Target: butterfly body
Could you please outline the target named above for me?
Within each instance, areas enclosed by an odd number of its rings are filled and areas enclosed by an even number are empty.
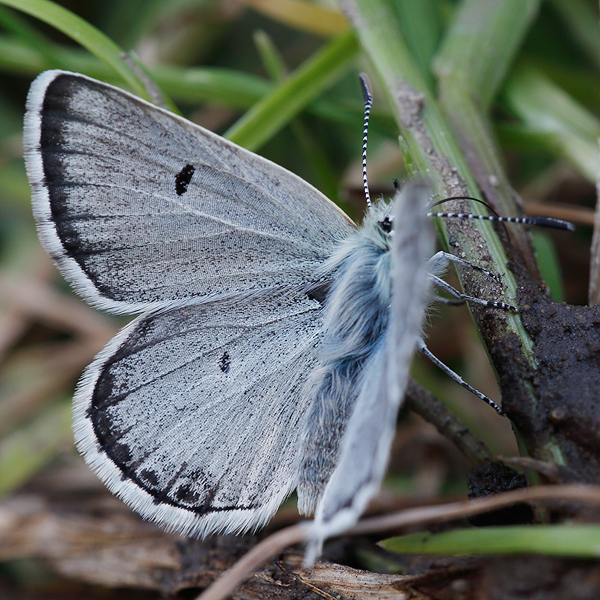
[[[298,488],[299,511],[306,514],[312,513],[338,460],[339,444],[360,389],[360,381],[366,362],[370,360],[378,347],[384,343],[389,321],[391,295],[390,234],[382,225],[393,213],[392,205],[382,202],[370,209],[361,227],[342,242],[322,269],[326,274],[331,272],[333,280],[323,307],[323,336],[318,349],[319,366],[312,375],[311,401],[304,428]]]

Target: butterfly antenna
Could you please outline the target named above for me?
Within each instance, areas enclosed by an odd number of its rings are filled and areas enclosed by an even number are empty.
[[[367,148],[368,126],[373,99],[370,89],[370,84],[367,75],[362,72],[359,76],[362,89],[364,101],[364,115],[363,136],[362,159],[362,167],[363,183],[367,205],[370,209],[372,205],[369,190],[367,175]]]
[[[426,216],[456,219],[479,220],[493,221],[504,223],[511,223],[524,224],[542,227],[573,231],[576,227],[571,223],[563,220],[546,217],[503,217],[496,214],[492,215],[478,215],[470,213],[430,212]],[[487,207],[490,211],[495,212],[491,206],[479,199],[467,196],[456,196],[441,200],[432,205],[432,208],[448,201],[453,200],[469,200],[477,202]]]

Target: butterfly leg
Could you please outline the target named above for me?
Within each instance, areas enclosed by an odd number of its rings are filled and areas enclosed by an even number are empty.
[[[417,343],[417,350],[425,356],[452,379],[457,383],[488,404],[499,414],[503,414],[502,409],[492,400],[484,394],[471,386],[467,383],[456,373],[435,356],[427,347],[424,341],[421,338]]]
[[[503,302],[486,300],[463,294],[438,276],[431,273],[428,276],[435,286],[451,295],[454,300],[438,297],[437,300],[449,304],[462,304],[466,302],[475,303],[490,308],[496,308],[516,312],[518,310],[513,306]]]
[[[429,273],[439,274],[443,274],[450,263],[479,272],[500,282],[501,280],[499,275],[463,259],[443,251],[439,251],[429,259],[428,264]]]

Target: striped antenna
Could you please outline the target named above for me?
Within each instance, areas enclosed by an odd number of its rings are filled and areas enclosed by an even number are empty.
[[[574,231],[575,227],[572,223],[558,219],[547,217],[504,217],[492,215],[478,215],[470,213],[460,213],[428,212],[427,217],[436,217],[452,219],[479,220],[497,222],[523,224],[542,227]]]
[[[363,183],[367,205],[370,209],[372,205],[369,190],[367,175],[367,142],[368,126],[373,99],[370,90],[370,84],[367,75],[362,72],[359,76],[362,89],[364,101],[364,116],[363,137],[362,160],[362,167]]]
[[[436,217],[452,219],[477,220],[482,220],[495,222],[523,224],[541,227],[560,229],[571,231],[575,230],[575,226],[571,223],[563,220],[546,217],[504,217],[497,215],[478,215],[470,213],[438,212],[428,212],[427,217]],[[456,196],[441,200],[432,205],[432,208],[446,202],[453,200],[469,200],[477,202],[487,207],[490,211],[495,212],[491,206],[485,202],[479,199],[467,196]]]

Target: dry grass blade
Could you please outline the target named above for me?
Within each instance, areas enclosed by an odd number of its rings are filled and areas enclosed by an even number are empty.
[[[273,534],[258,544],[241,559],[225,572],[208,588],[199,596],[196,600],[216,600],[223,599],[230,595],[235,589],[248,575],[274,557],[281,553],[284,548],[301,542],[306,539],[306,529],[300,525],[295,525],[279,531]]]
[[[20,278],[12,277],[4,273],[0,273],[0,298],[30,318],[40,320],[52,327],[74,332],[74,334],[96,339],[96,344],[105,344],[115,332],[115,327],[110,321],[75,298],[59,294],[47,283],[33,278]]]
[[[490,497],[438,506],[411,509],[388,515],[363,520],[346,533],[351,534],[362,534],[386,531],[409,525],[423,524],[466,517],[503,507],[516,503],[549,500],[566,500],[600,505],[600,486],[578,485],[562,485],[560,486],[544,486],[508,492]],[[239,584],[252,572],[283,551],[286,546],[304,541],[306,530],[298,524],[275,533],[258,544],[231,568],[225,572],[208,588],[196,600],[223,600],[234,591]]]
[[[348,23],[341,13],[316,4],[297,0],[281,0],[274,2],[267,0],[237,0],[249,6],[275,20],[295,28],[309,32],[314,35],[325,37],[330,37],[338,34],[348,27]]]

